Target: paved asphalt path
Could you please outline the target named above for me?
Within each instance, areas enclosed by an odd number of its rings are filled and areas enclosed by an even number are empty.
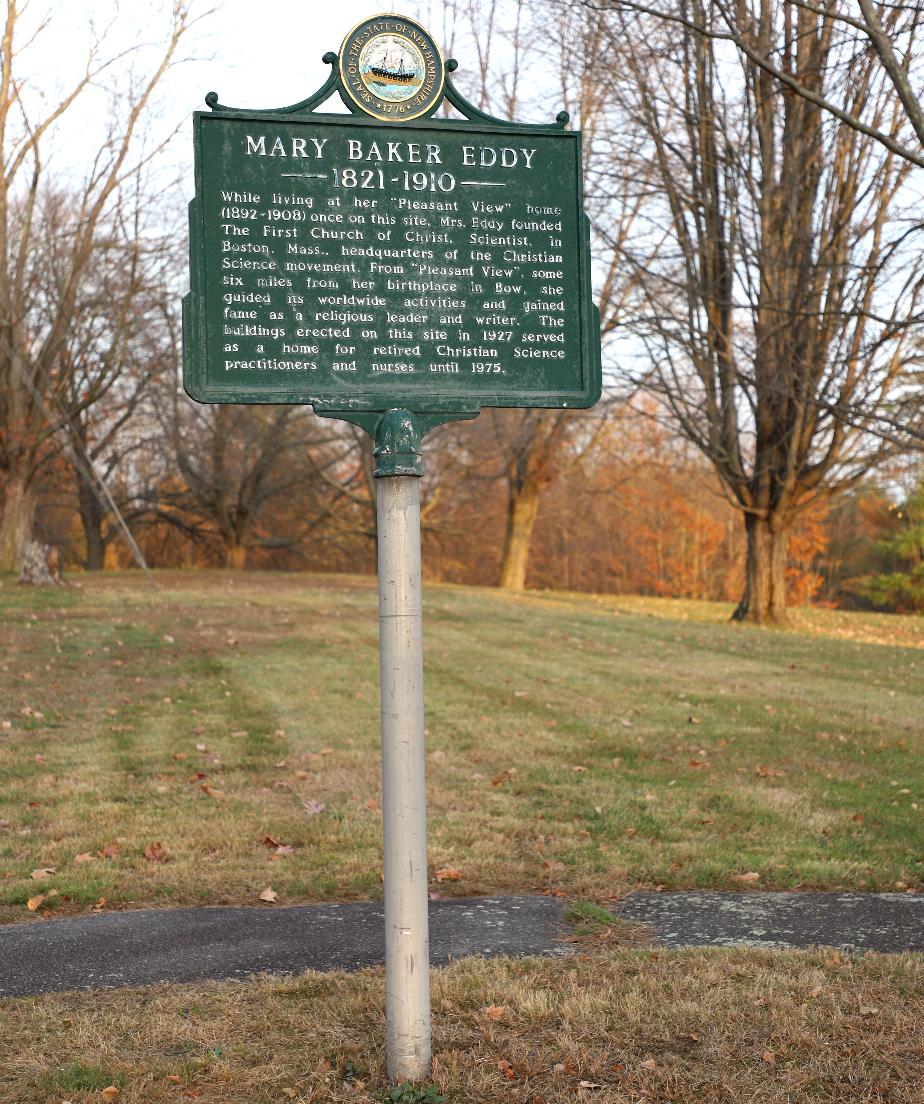
[[[787,892],[740,893],[736,892],[645,892],[631,895],[613,909],[623,919],[652,925],[654,942],[667,946],[711,945],[728,946],[805,947],[821,945],[857,952],[924,951],[924,895],[897,893],[886,894]]]
[[[183,982],[244,977],[261,972],[292,973],[308,970],[351,970],[384,962],[384,914],[380,901],[343,904],[258,908],[213,907],[169,910],[129,911],[0,927],[0,996],[18,996],[65,990],[147,985],[165,980]],[[556,941],[566,930],[561,902],[547,897],[442,899],[430,903],[430,954],[433,965],[466,955],[531,955],[561,952]]]
[[[243,977],[262,972],[291,973],[306,970],[350,970],[383,962],[383,914],[380,902],[264,908],[209,908],[131,911],[0,927],[0,996],[20,996],[65,990],[147,985],[162,981],[190,982]],[[897,894],[637,892],[613,908],[618,917],[651,925],[653,943],[668,946],[699,945],[795,947],[826,945],[854,951],[924,951],[924,896]],[[574,946],[562,941],[569,931],[563,902],[547,896],[438,900],[430,903],[431,961],[435,964],[470,955],[542,955],[566,953]]]

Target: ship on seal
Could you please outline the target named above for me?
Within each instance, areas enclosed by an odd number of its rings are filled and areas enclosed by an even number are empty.
[[[382,58],[378,65],[370,65],[369,72],[382,82],[397,84],[409,84],[419,76],[415,70],[405,68],[403,54],[399,59],[396,69],[393,58],[389,58],[387,52],[383,52]]]

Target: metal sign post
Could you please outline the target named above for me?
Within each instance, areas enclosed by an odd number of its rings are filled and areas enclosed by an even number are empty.
[[[394,1082],[419,1081],[430,1075],[431,1054],[424,725],[420,520],[420,451],[413,419],[409,412],[396,410],[385,415],[377,426],[375,456],[379,596],[382,787],[384,850],[387,1060],[389,1078]]]
[[[184,389],[203,403],[297,403],[363,427],[375,440],[379,586],[388,1071],[394,1081],[424,1080],[430,1070],[430,1031],[419,514],[422,439],[443,422],[476,417],[482,407],[587,408],[601,392],[599,313],[592,302],[589,225],[583,212],[580,133],[564,130],[569,116],[562,111],[552,124],[518,124],[488,116],[466,100],[451,81],[457,62],[445,61],[425,28],[402,16],[382,15],[363,21],[346,36],[339,52],[323,55],[332,73],[315,95],[288,107],[259,110],[226,107],[210,92],[207,112],[194,113],[196,196],[190,204],[190,291],[183,301]],[[349,115],[319,111],[332,95],[339,95]],[[457,118],[435,118],[442,103],[452,105]]]

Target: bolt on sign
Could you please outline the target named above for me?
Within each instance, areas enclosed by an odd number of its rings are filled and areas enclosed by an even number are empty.
[[[333,72],[321,90],[301,103],[271,111],[223,107],[212,92],[194,119],[196,197],[190,205],[191,291],[184,301],[184,381],[191,398],[208,403],[299,403],[336,417],[401,408],[432,415],[473,416],[482,406],[588,407],[600,394],[599,319],[591,297],[588,223],[582,209],[580,134],[565,130],[565,112],[551,125],[517,125],[485,115],[461,98],[431,36],[411,19],[383,15],[366,21],[348,35],[339,55],[324,55]],[[352,114],[324,114],[316,109],[337,92]],[[445,101],[463,118],[433,117]]]
[[[374,435],[378,536],[387,1057],[389,1076],[396,1082],[426,1079],[431,1063],[419,500],[422,437],[440,423],[474,417],[483,406],[578,408],[593,405],[601,390],[599,316],[591,298],[588,223],[582,208],[580,134],[566,130],[566,112],[549,125],[517,125],[485,114],[460,95],[435,42],[421,25],[400,15],[381,15],[364,21],[346,36],[339,52],[323,55],[332,72],[318,93],[291,107],[259,111],[224,107],[213,92],[194,118],[196,195],[190,206],[190,292],[184,300],[184,385],[200,403],[309,403],[319,415],[350,420]],[[347,116],[318,110],[336,93],[351,112]],[[444,104],[457,115],[434,116]]]

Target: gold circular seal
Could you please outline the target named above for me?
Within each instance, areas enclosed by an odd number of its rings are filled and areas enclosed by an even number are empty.
[[[443,59],[433,39],[423,27],[407,17],[389,14],[364,20],[347,35],[342,44],[339,59],[339,70],[343,89],[360,110],[378,120],[400,121],[418,118],[433,110],[442,98],[445,75]]]

